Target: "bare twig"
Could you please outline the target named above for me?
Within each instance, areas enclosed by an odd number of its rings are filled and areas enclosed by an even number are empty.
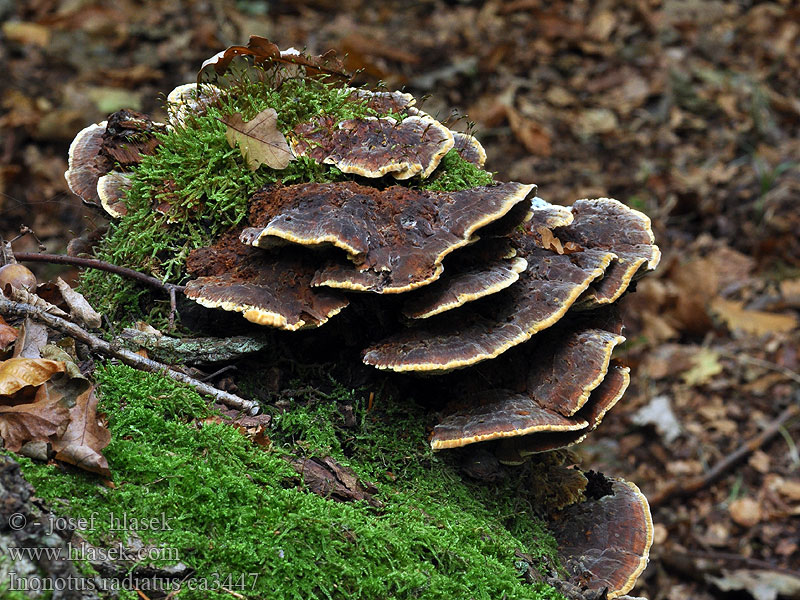
[[[163,374],[175,380],[189,385],[202,394],[212,396],[215,400],[232,408],[252,414],[257,414],[259,407],[257,403],[220,390],[178,371],[171,369],[165,365],[137,354],[126,349],[117,347],[108,342],[89,333],[77,325],[31,305],[8,300],[0,295],[0,314],[8,316],[27,317],[41,322],[86,344],[92,351],[115,358],[134,368],[148,372]]]
[[[31,228],[25,225],[20,225],[20,234],[9,241],[9,243],[12,243],[26,235],[30,235],[34,238],[37,243],[40,252],[44,252],[46,249],[46,247]]]
[[[159,279],[134,270],[97,259],[93,259],[41,253],[15,252],[14,256],[19,261],[44,262],[56,264],[63,264],[85,268],[91,268],[105,271],[135,280],[145,285],[162,291],[168,295],[170,300],[169,324],[171,329],[174,325],[174,319],[177,308],[176,292],[183,292],[186,287],[163,282]]]
[[[15,252],[14,255],[18,261],[44,262],[56,264],[63,264],[86,268],[92,268],[102,270],[138,281],[150,287],[158,289],[166,293],[173,293],[177,291],[183,291],[186,287],[163,282],[159,279],[134,270],[97,259],[93,259],[41,253]]]
[[[704,474],[690,479],[681,485],[676,481],[652,496],[649,500],[651,506],[658,506],[673,498],[691,495],[711,485],[729,470],[765,444],[778,434],[783,426],[790,420],[800,415],[800,405],[795,402],[789,406],[761,432],[721,460]]]

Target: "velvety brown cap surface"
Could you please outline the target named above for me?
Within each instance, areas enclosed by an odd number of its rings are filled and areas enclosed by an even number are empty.
[[[238,231],[226,234],[215,246],[194,250],[187,261],[187,269],[198,277],[187,284],[184,295],[204,306],[242,313],[247,320],[255,323],[290,330],[320,326],[348,305],[348,299],[333,290],[315,290],[309,286],[315,267],[314,261],[303,249],[292,247],[269,253],[241,244],[238,239]]]
[[[615,255],[611,252],[591,249],[568,255],[561,255],[537,247],[532,235],[519,234],[515,241],[518,247],[519,256],[527,260],[528,266],[516,283],[491,298],[491,303],[472,310],[470,305],[436,318],[433,323],[411,328],[374,345],[367,349],[363,361],[382,370],[444,372],[474,364],[497,356],[509,349],[530,339],[532,335],[556,323],[591,282],[601,276]]]
[[[449,415],[436,425],[431,443],[433,450],[439,450],[463,446],[478,442],[508,437],[520,436],[545,431],[567,431],[581,429],[587,426],[587,422],[563,417],[557,413],[542,408],[527,396],[512,393],[506,390],[495,390],[473,398],[476,404],[471,409]]]
[[[321,268],[314,279],[313,285],[382,293],[400,293],[429,284],[442,274],[442,259],[451,252],[467,244],[475,231],[506,214],[514,205],[524,200],[533,186],[510,183],[455,192],[424,191],[395,186],[382,190],[349,182],[326,184],[303,184],[291,186],[271,186],[255,195],[251,202],[250,221],[262,230],[247,238],[251,244],[262,247],[273,245],[272,238],[312,246],[330,244],[346,251],[350,258]]]
[[[353,89],[349,97],[355,100],[359,100],[364,102],[365,107],[369,108],[380,114],[385,115],[391,113],[406,113],[410,107],[416,104],[416,100],[411,94],[398,91],[375,91],[364,89]]]
[[[297,125],[290,135],[293,153],[298,156],[305,155],[320,163],[332,164],[344,172],[372,178],[381,177],[390,173],[400,180],[419,175],[426,178],[435,170],[442,158],[454,145],[453,134],[439,122],[427,117],[411,116],[399,122],[391,118],[381,118],[369,117],[342,121],[337,123],[325,116]]]
[[[480,299],[498,292],[510,286],[519,279],[519,275],[527,266],[527,261],[519,256],[506,259],[498,259],[449,275],[445,275],[429,286],[423,288],[422,294],[404,305],[403,314],[410,318],[418,319],[427,318],[461,306],[469,302]]]
[[[542,344],[533,339],[530,343],[533,351],[529,355],[531,368],[527,377],[527,392],[543,406],[567,416],[573,415],[586,404],[592,391],[603,381],[606,376],[614,347],[624,341],[625,337],[597,328],[570,333],[565,339]]]
[[[522,460],[534,454],[571,446],[581,442],[593,430],[599,425],[607,412],[613,408],[622,397],[630,382],[630,368],[615,364],[608,371],[604,379],[592,392],[587,402],[572,418],[587,422],[587,426],[579,430],[559,432],[547,432],[510,439],[503,441],[502,454],[509,456],[515,456]]]
[[[614,252],[617,256],[603,278],[592,284],[579,302],[587,307],[615,302],[625,291],[635,277],[656,268],[661,256],[660,251],[655,244],[650,220],[646,215],[612,199],[602,198],[593,200],[577,200],[572,207],[574,218],[572,223],[554,230],[554,234],[563,242],[572,242],[584,248],[601,248]]]
[[[453,132],[454,144],[454,148],[463,159],[483,169],[487,157],[486,151],[477,139],[471,135],[459,132]]]
[[[653,537],[653,526],[648,503],[645,497],[635,484],[621,480],[611,480],[611,494],[571,505],[553,519],[550,526],[558,545],[560,558],[575,582],[593,591],[608,587],[608,599],[616,598],[630,591],[647,564]]]
[[[100,200],[97,190],[98,179],[112,168],[100,154],[103,143],[103,135],[106,129],[107,121],[87,126],[77,134],[70,146],[69,150],[68,169],[65,173],[65,178],[71,191],[87,204],[100,206]]]
[[[99,200],[102,206],[111,217],[120,218],[126,215],[128,210],[125,200],[126,195],[132,184],[131,176],[123,173],[113,171],[102,176],[98,179],[96,187]]]

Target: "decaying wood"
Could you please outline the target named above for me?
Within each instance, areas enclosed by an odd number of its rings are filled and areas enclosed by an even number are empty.
[[[192,338],[183,339],[170,336],[152,334],[129,328],[124,328],[120,334],[120,339],[128,346],[133,348],[142,347],[159,361],[170,364],[186,364],[190,365],[203,364],[234,360],[248,354],[262,350],[268,346],[270,340],[265,336],[233,336],[225,338],[212,337]]]

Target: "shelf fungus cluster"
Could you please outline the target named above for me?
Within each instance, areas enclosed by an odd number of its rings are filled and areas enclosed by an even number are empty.
[[[424,185],[441,177],[447,155],[454,153],[481,170],[487,156],[475,137],[452,130],[418,108],[410,94],[343,88],[370,115],[344,118],[321,113],[269,136],[273,147],[284,143],[291,160],[305,159],[342,172],[339,180],[320,183],[275,182],[264,187],[249,198],[247,217],[213,244],[190,252],[185,296],[206,307],[239,313],[249,322],[291,331],[320,327],[366,297],[382,312],[385,335],[377,338],[365,327],[362,362],[379,370],[430,376],[424,385],[441,386],[443,398],[451,398],[432,433],[431,445],[437,451],[474,445],[491,450],[501,463],[516,466],[535,454],[570,446],[582,440],[620,399],[629,383],[629,369],[611,355],[624,338],[614,305],[639,277],[656,268],[660,257],[647,216],[613,199],[578,200],[570,207],[551,204],[536,196],[535,185],[511,182],[452,189]],[[171,121],[164,127],[140,115],[119,115],[82,131],[71,146],[67,180],[74,193],[118,217],[125,212],[126,167],[157,147],[157,131],[186,124],[188,115],[205,111],[227,93],[209,83],[179,88],[169,95]],[[604,495],[569,509],[561,534],[612,598],[627,593],[646,562],[653,531],[645,498],[633,485],[615,481]],[[200,73],[223,73],[233,58],[249,57],[261,65],[275,61],[317,70],[327,78],[339,73],[320,58],[278,51],[260,39],[229,54],[221,53]],[[593,522],[612,524],[601,533],[591,533]],[[122,145],[129,155],[114,153]]]

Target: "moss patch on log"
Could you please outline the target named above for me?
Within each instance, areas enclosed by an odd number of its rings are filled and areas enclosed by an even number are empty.
[[[328,393],[315,393],[313,401],[299,396],[273,415],[272,444],[267,449],[254,445],[235,428],[222,422],[196,392],[161,376],[135,371],[125,366],[103,365],[95,372],[113,440],[104,452],[114,475],[114,487],[103,486],[95,476],[19,458],[25,475],[58,514],[92,519],[93,527],[80,534],[99,547],[126,541],[126,531],[114,531],[112,518],[163,519],[167,526],[136,532],[143,541],[168,557],[144,562],[164,566],[181,561],[194,570],[194,582],[211,582],[221,577],[233,591],[247,598],[561,598],[551,587],[524,583],[522,575],[528,567],[514,552],[521,551],[544,564],[554,564],[555,544],[512,483],[476,484],[463,479],[454,467],[431,452],[425,437],[423,409],[412,402],[379,397],[375,409],[367,412],[364,394],[331,383]],[[328,455],[377,487],[378,509],[363,501],[337,502],[308,491],[285,457]],[[230,594],[220,589],[184,590],[177,598],[228,599]],[[343,403],[354,407],[355,423],[343,428],[338,410]],[[121,597],[137,598],[133,591]]]

